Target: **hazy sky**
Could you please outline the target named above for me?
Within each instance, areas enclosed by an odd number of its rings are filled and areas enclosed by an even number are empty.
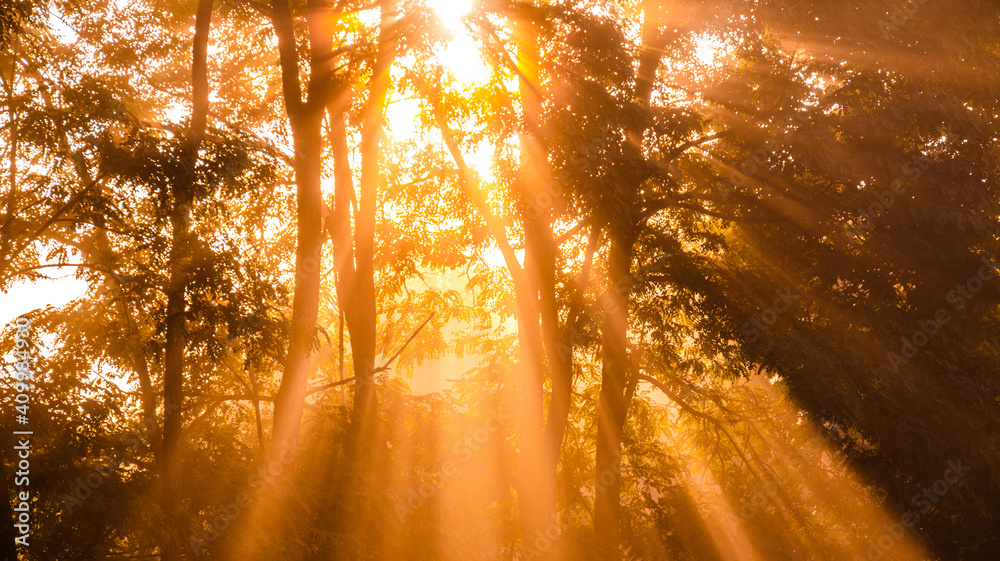
[[[73,275],[75,269],[67,267],[59,269],[49,275],[53,278],[40,280],[34,283],[23,283],[15,285],[5,292],[0,292],[0,320],[5,325],[15,319],[20,315],[38,308],[43,308],[49,305],[56,306],[62,306],[83,294],[87,285],[83,280],[75,279]]]

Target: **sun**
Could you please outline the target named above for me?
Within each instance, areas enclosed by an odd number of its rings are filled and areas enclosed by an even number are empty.
[[[727,51],[727,47],[723,40],[716,37],[705,35],[696,40],[695,45],[695,56],[700,63],[704,65],[714,65],[720,57],[725,55]]]
[[[442,21],[445,27],[453,33],[445,48],[437,54],[437,60],[454,73],[456,78],[467,84],[482,83],[488,80],[490,75],[489,69],[484,65],[478,47],[464,24],[463,19],[472,9],[473,0],[427,0],[429,6]]]
[[[471,11],[473,0],[428,0],[428,4],[435,13],[444,23],[447,28],[451,30],[458,30],[462,25],[462,18]]]

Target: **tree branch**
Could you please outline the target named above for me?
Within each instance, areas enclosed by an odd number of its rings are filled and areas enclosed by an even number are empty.
[[[669,152],[662,158],[653,163],[657,165],[668,162],[678,157],[684,152],[690,148],[699,146],[703,144],[729,136],[735,133],[731,128],[723,131],[685,142],[673,150]]]
[[[414,339],[417,335],[431,320],[434,317],[435,313],[431,313],[429,317],[417,328],[397,351],[390,357],[388,361],[381,366],[375,369],[374,373],[386,371],[392,363],[406,348]]]

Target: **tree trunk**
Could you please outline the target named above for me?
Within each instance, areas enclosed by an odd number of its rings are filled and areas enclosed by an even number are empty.
[[[598,425],[596,446],[594,527],[601,559],[614,560],[620,558],[620,525],[621,465],[623,432],[636,381],[628,358],[629,296],[632,282],[631,269],[637,225],[626,219],[627,224],[607,224],[611,239],[608,258],[608,287],[604,296],[604,318],[602,322],[602,382],[598,407]],[[665,6],[661,0],[648,0],[643,3],[643,50],[639,58],[634,94],[638,103],[648,105],[655,83],[657,69],[663,52],[664,36],[661,30],[665,14]],[[619,215],[627,217],[639,217],[639,192],[641,184],[625,186],[621,199],[622,209]],[[641,151],[642,125],[629,133],[631,144]]]
[[[609,251],[608,276],[609,285],[603,297],[604,317],[602,321],[602,380],[598,406],[598,417],[595,478],[596,492],[594,515],[595,532],[600,546],[599,556],[603,559],[618,559],[620,543],[619,517],[621,484],[620,466],[623,431],[631,394],[628,388],[630,381],[630,369],[627,349],[629,316],[628,299],[633,238],[629,233],[613,233]]]
[[[399,17],[399,0],[380,0],[381,16],[376,58],[369,85],[369,96],[363,116],[361,135],[361,163],[359,213],[356,219],[355,245],[357,267],[353,294],[344,294],[345,299],[354,299],[354,321],[348,316],[347,321],[350,335],[356,380],[352,425],[355,454],[362,461],[370,456],[378,417],[374,375],[377,340],[377,313],[374,282],[374,266],[377,201],[381,172],[381,141],[384,134],[385,113],[391,84],[390,72],[397,55],[395,24]]]
[[[270,17],[277,41],[282,84],[282,95],[291,130],[294,151],[293,168],[295,174],[297,235],[291,326],[281,382],[274,403],[271,444],[266,449],[262,468],[274,473],[286,473],[295,454],[303,413],[308,382],[314,369],[312,353],[317,326],[321,277],[321,253],[324,240],[323,203],[321,186],[324,149],[322,130],[323,115],[337,89],[333,87],[332,35],[328,24],[329,9],[321,0],[309,0],[306,18],[309,35],[310,67],[307,100],[303,100],[303,89],[300,77],[300,60],[295,33],[295,22],[288,0],[272,0]],[[246,515],[238,517],[231,532],[232,538],[218,557],[225,559],[258,559],[265,555],[254,532],[268,532],[271,536],[288,537],[288,527],[279,523],[287,521],[279,515],[284,499],[278,486],[266,484]]]
[[[322,225],[322,213],[323,205],[321,187],[322,145],[320,115],[309,114],[293,118],[293,134],[296,153],[294,166],[297,186],[297,224],[298,228],[295,264],[295,277],[291,326],[282,380],[275,399],[272,444],[273,453],[279,456],[295,444],[300,427],[307,384],[313,369],[311,357],[317,322],[321,273]]]
[[[557,558],[561,548],[543,535],[556,523],[556,475],[561,445],[567,426],[572,384],[572,341],[559,321],[556,296],[557,244],[551,227],[555,195],[546,175],[547,164],[538,132],[540,106],[538,65],[539,53],[534,21],[522,18],[514,21],[518,53],[519,85],[526,127],[520,138],[520,171],[514,196],[523,215],[522,225],[525,233],[525,256],[523,267],[509,241],[504,220],[494,214],[465,159],[444,110],[439,106],[435,113],[443,138],[457,165],[459,181],[480,212],[503,257],[514,287],[520,360],[512,393],[507,400],[515,406],[520,441],[517,493],[520,521],[521,554],[532,556],[534,551],[543,558]],[[547,371],[551,374],[553,387],[547,424],[544,412],[544,381]]]
[[[517,431],[520,437],[520,451],[518,457],[517,497],[520,514],[519,536],[522,541],[522,553],[530,556],[538,531],[543,533],[547,525],[545,511],[554,512],[551,508],[546,508],[543,500],[555,486],[546,483],[546,441],[544,437],[543,398],[543,385],[545,369],[544,350],[540,320],[538,279],[537,274],[529,271],[533,266],[534,250],[527,251],[523,268],[508,238],[504,220],[494,214],[487,200],[487,195],[478,185],[470,168],[465,160],[454,132],[449,127],[445,113],[438,107],[436,115],[443,138],[457,165],[459,181],[481,214],[502,255],[514,287],[520,360],[515,383],[508,387],[510,391],[505,401],[513,405],[518,423]],[[540,555],[550,556],[551,550],[546,548]],[[522,153],[530,152],[525,148]]]
[[[540,55],[536,22],[527,17],[520,17],[515,23],[519,77],[519,93],[522,105],[525,130],[520,135],[520,158],[516,197],[522,213],[525,239],[524,282],[517,292],[518,329],[521,360],[519,387],[521,404],[520,417],[520,467],[522,484],[518,494],[522,517],[522,546],[525,551],[538,551],[543,559],[557,558],[561,549],[558,542],[540,548],[538,543],[549,544],[545,534],[556,521],[556,471],[558,452],[547,438],[544,411],[544,378],[554,365],[545,361],[556,357],[555,346],[558,321],[555,305],[555,245],[551,228],[553,197],[546,172],[547,164],[539,130],[541,106],[539,63]]]
[[[557,245],[550,224],[546,224],[543,241],[544,245],[539,260],[539,277],[541,324],[551,382],[550,400],[545,429],[546,453],[546,469],[554,483],[557,479],[558,465],[562,444],[568,424],[568,418],[571,404],[573,367],[572,357],[573,349],[573,341],[567,332],[574,315],[569,315],[565,326],[560,325],[556,295]]]
[[[321,186],[323,153],[322,118],[331,89],[331,39],[322,24],[322,7],[315,1],[310,1],[308,17],[310,36],[310,77],[307,103],[303,102],[293,18],[287,0],[273,0],[272,5],[272,22],[277,36],[285,105],[293,135],[295,153],[293,164],[296,181],[297,240],[292,318],[282,380],[275,399],[271,449],[272,460],[291,453],[299,432],[308,380],[313,370],[311,356],[318,314],[323,234],[322,214],[323,206]]]
[[[379,5],[381,14],[376,53],[368,86],[368,97],[361,116],[360,175],[358,206],[352,236],[351,221],[354,187],[346,120],[351,98],[347,95],[335,100],[329,108],[330,124],[330,145],[334,160],[335,188],[334,202],[328,226],[333,242],[336,277],[337,298],[350,339],[355,385],[350,427],[345,448],[346,461],[334,485],[334,503],[338,505],[333,517],[334,532],[346,535],[370,534],[366,547],[371,552],[378,552],[381,546],[381,537],[370,533],[372,527],[379,527],[378,510],[373,508],[371,500],[379,474],[374,461],[378,439],[378,401],[375,384],[377,345],[377,306],[375,288],[375,253],[378,194],[381,182],[381,142],[384,135],[385,113],[392,83],[390,72],[397,55],[397,22],[400,10],[398,0],[380,0]],[[352,558],[351,552],[344,550],[338,558]]]
[[[187,138],[179,175],[172,184],[173,204],[171,219],[173,236],[170,254],[169,277],[166,293],[167,301],[166,339],[164,369],[164,410],[162,464],[162,509],[170,524],[168,537],[162,557],[163,561],[179,561],[183,542],[174,535],[180,493],[181,465],[181,443],[184,365],[186,341],[186,292],[190,262],[189,220],[198,149],[204,135],[208,109],[208,84],[207,51],[213,0],[199,0],[196,18],[192,65],[193,91],[191,127]]]

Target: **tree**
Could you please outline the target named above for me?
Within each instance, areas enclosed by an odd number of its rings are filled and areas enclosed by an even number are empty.
[[[163,395],[164,411],[162,456],[163,468],[163,508],[168,517],[173,516],[179,501],[181,478],[181,460],[183,389],[186,339],[186,298],[190,261],[189,220],[199,149],[205,133],[209,109],[208,42],[214,0],[200,0],[197,8],[192,66],[192,103],[191,122],[181,154],[181,172],[172,185],[173,208],[171,213],[172,239],[169,262],[170,275],[166,289],[167,302],[166,343],[164,354],[164,390]],[[164,560],[171,561],[180,559],[180,540],[168,539],[165,547]]]
[[[36,376],[31,398],[33,558],[476,559],[845,559],[858,557],[992,559],[997,549],[996,416],[995,271],[996,99],[990,69],[997,67],[993,6],[916,4],[888,13],[880,4],[777,2],[476,2],[459,22],[438,2],[204,1],[169,4],[108,2],[13,4],[2,9],[8,171],[1,196],[0,284],[4,289],[72,271],[85,292],[67,305],[31,311]],[[13,391],[0,392],[0,423],[18,425]],[[0,472],[17,466],[0,454]]]

